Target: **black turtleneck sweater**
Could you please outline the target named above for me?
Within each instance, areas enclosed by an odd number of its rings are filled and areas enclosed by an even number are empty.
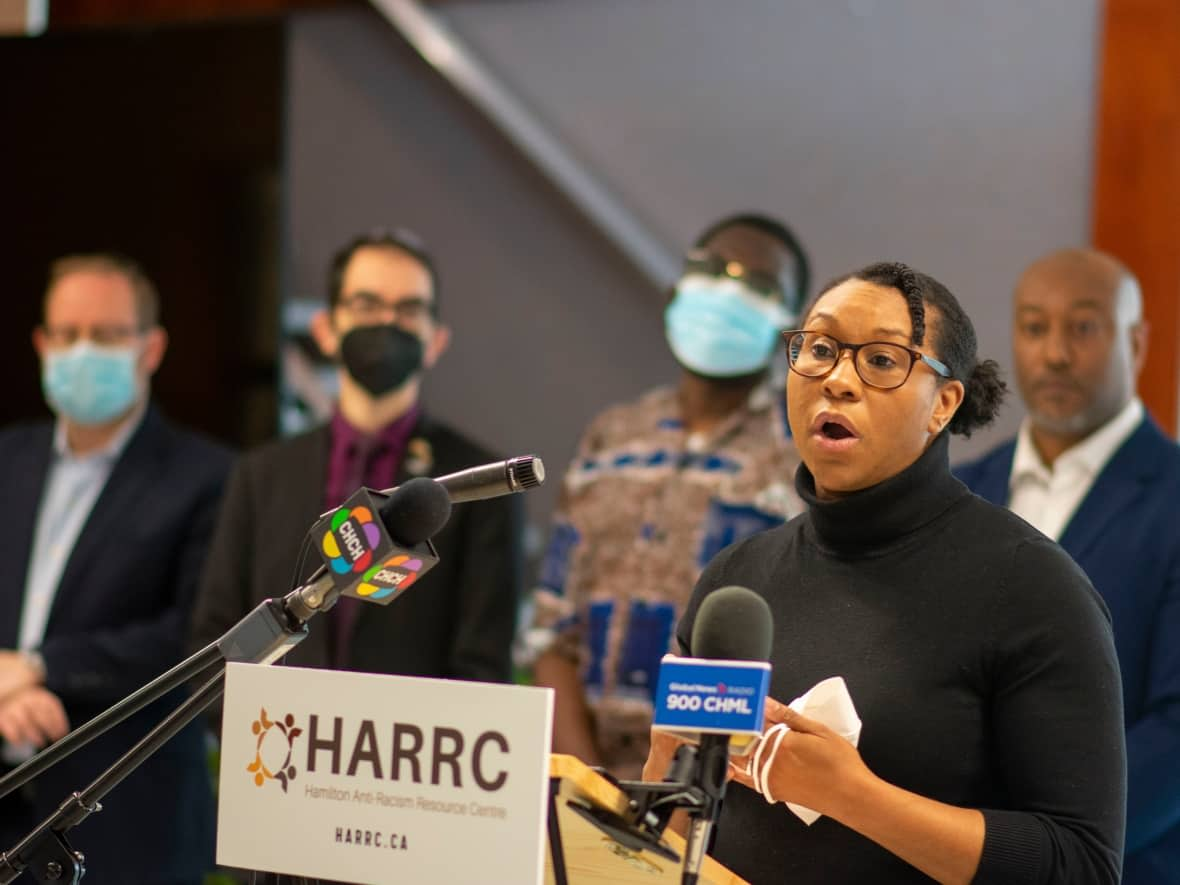
[[[688,655],[693,618],[704,595],[726,585],[746,586],[766,598],[774,617],[771,695],[787,703],[826,677],[843,675],[863,723],[859,749],[868,768],[887,782],[938,801],[983,810],[987,830],[976,883],[1117,883],[1124,835],[1125,759],[1120,683],[1107,610],[1081,571],[1060,548],[1014,515],[971,494],[949,471],[945,433],[907,470],[874,487],[829,502],[816,499],[813,476],[801,465],[795,483],[811,509],[789,523],[728,547],[705,568],[677,632]],[[930,881],[926,876],[863,836],[824,816],[808,828],[783,804],[772,805],[740,784],[730,784],[713,851],[715,857],[751,883],[905,883]]]

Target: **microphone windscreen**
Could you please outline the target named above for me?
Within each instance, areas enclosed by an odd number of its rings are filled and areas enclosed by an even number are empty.
[[[514,487],[520,490],[524,490],[538,486],[545,481],[545,468],[540,457],[533,455],[525,455],[509,459],[507,463]]]
[[[705,597],[698,609],[691,634],[691,652],[694,657],[711,659],[765,661],[770,657],[773,635],[773,619],[766,601],[752,590],[738,586],[728,586],[717,589]]]
[[[397,487],[380,507],[380,516],[391,538],[401,545],[412,546],[432,537],[440,531],[449,519],[451,511],[451,502],[449,494],[443,486],[429,478],[419,477],[410,480]]]

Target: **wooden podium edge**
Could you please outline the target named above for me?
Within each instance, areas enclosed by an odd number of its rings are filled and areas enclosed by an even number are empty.
[[[624,815],[628,808],[628,799],[620,789],[575,757],[561,754],[551,754],[549,770],[554,799],[573,798],[620,815]],[[706,857],[701,870],[700,885],[750,885],[711,857]],[[666,870],[671,863],[648,852],[634,852],[619,845],[611,850],[616,857],[632,860],[637,870],[647,857]],[[669,829],[663,834],[663,838],[678,855],[683,857],[685,844],[681,836]],[[632,880],[625,880],[608,877],[605,870],[600,881],[635,881],[669,882],[667,874],[636,875]],[[556,881],[552,878],[552,839],[551,835],[546,848],[547,883]],[[578,878],[572,878],[568,885],[579,885]],[[679,883],[679,868],[677,864],[675,881]],[[550,834],[555,824],[550,821]]]

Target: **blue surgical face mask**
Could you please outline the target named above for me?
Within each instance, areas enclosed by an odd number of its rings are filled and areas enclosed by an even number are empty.
[[[770,363],[780,330],[788,325],[791,318],[783,306],[751,291],[739,281],[690,273],[682,278],[665,312],[665,329],[670,348],[681,365],[703,376],[720,378],[746,375],[765,369]]]
[[[48,352],[43,362],[42,381],[44,395],[54,412],[84,425],[105,423],[126,412],[135,402],[138,392],[136,372],[138,349],[98,347],[88,341],[82,341],[65,350]]]

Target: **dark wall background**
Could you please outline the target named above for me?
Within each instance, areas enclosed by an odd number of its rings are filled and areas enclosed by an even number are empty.
[[[40,394],[38,365],[28,335],[39,319],[45,274],[50,259],[72,251],[119,250],[141,260],[161,291],[163,321],[173,340],[155,385],[158,402],[176,419],[239,445],[273,435],[277,299],[277,248],[284,44],[281,20],[238,21],[226,26],[89,31],[0,40],[0,120],[4,121],[0,147],[6,275],[0,296],[5,312],[0,341],[6,367],[0,421],[49,416]]]
[[[982,353],[1010,367],[1010,291],[1023,265],[1050,248],[1089,241],[1094,115],[1102,0],[997,0],[987,3],[928,0],[599,0],[473,0],[445,4],[436,11],[465,44],[669,245],[679,250],[705,222],[737,207],[757,207],[787,219],[811,253],[816,284],[873,260],[904,260],[940,279],[957,295],[975,323]],[[952,442],[952,459],[980,454],[1016,429],[1023,409],[1015,396],[993,428]]]
[[[506,138],[419,57],[375,11],[363,8],[299,13],[290,17],[286,127],[284,278],[288,297],[323,304],[326,268],[333,251],[357,233],[375,227],[401,225],[416,229],[430,244],[440,270],[442,316],[454,332],[451,349],[425,379],[426,409],[505,455],[537,452],[546,462],[551,481],[525,497],[536,539],[543,534],[566,467],[585,424],[601,409],[676,377],[677,369],[663,339],[663,297]]]
[[[903,259],[947,282],[972,315],[984,355],[1010,363],[1009,291],[1022,265],[1046,249],[1087,240],[1099,0],[977,5],[905,0],[816,3],[775,0],[596,2],[581,0],[468,0],[434,9],[448,28],[611,191],[677,253],[709,222],[736,209],[758,208],[787,219],[813,254],[816,281],[881,258]],[[662,333],[662,298],[536,170],[369,7],[299,12],[290,16],[284,272],[290,298],[323,299],[323,268],[336,245],[367,225],[399,223],[418,228],[436,250],[444,281],[443,312],[456,331],[453,348],[428,379],[429,408],[503,452],[538,451],[555,474],[566,466],[585,423],[602,408],[676,375]],[[954,458],[979,454],[1016,428],[1022,412],[1015,396],[994,429],[955,442]],[[526,497],[534,524],[542,528],[558,487],[555,481]]]
[[[0,152],[10,273],[2,290],[7,321],[0,332],[8,383],[0,420],[45,414],[27,332],[37,320],[45,265],[52,256],[77,249],[118,248],[140,257],[160,283],[173,344],[156,388],[171,415],[242,445],[275,434],[279,316],[296,328],[312,306],[322,303],[326,262],[339,244],[366,228],[399,224],[416,228],[432,246],[442,272],[444,316],[455,330],[454,346],[427,380],[428,408],[506,455],[535,450],[560,473],[586,421],[602,408],[676,375],[661,332],[662,297],[490,123],[405,44],[375,9],[360,3],[269,19],[134,30],[97,30],[0,41]],[[439,6],[443,19],[626,205],[677,251],[708,221],[734,209],[756,207],[782,215],[795,225],[815,258],[817,279],[882,256],[903,257],[947,280],[974,316],[984,354],[1008,361],[1008,289],[1022,263],[1046,248],[1087,238],[1098,0],[1005,5],[1005,14],[949,12],[920,0],[818,4],[742,0],[740,13],[706,0],[587,3],[582,0],[480,0]],[[957,457],[978,452],[1015,427],[1021,412],[1015,399],[995,430],[957,447]],[[527,496],[532,523],[542,532],[558,483]],[[733,25],[743,52],[688,53]]]

